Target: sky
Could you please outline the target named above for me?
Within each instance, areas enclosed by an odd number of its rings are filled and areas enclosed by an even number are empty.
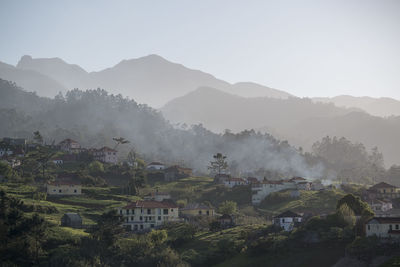
[[[104,1],[100,0],[70,1],[51,0],[47,1],[0,0],[0,61],[15,65],[22,55],[30,55],[35,58],[58,57],[69,63],[77,64],[89,71],[96,71],[113,66],[122,60],[157,54],[171,61],[180,63],[190,68],[202,70],[229,82],[252,81],[302,97],[346,95],[400,98],[400,0],[278,0],[274,1],[204,0],[199,1],[183,0]]]

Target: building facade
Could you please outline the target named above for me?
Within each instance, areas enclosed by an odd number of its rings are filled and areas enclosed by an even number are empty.
[[[295,226],[299,225],[302,221],[302,216],[291,211],[286,211],[273,218],[273,220],[274,224],[282,228],[286,231],[292,231]]]
[[[165,223],[176,222],[180,221],[179,216],[179,209],[177,205],[170,201],[164,201],[146,200],[144,201],[139,201],[133,202],[124,207],[118,208],[118,212],[122,217],[123,225],[131,230],[136,231],[141,231],[156,228],[160,226]]]
[[[50,195],[55,196],[76,195],[81,195],[82,193],[82,186],[78,183],[70,181],[60,180],[62,181],[57,181],[51,182],[47,184],[47,194]]]
[[[400,217],[375,217],[367,222],[365,226],[365,230],[366,234],[367,237],[376,235],[377,237],[384,238],[400,238]]]
[[[112,149],[108,147],[103,147],[101,148],[92,150],[93,159],[104,163],[117,164],[118,160],[117,150]]]

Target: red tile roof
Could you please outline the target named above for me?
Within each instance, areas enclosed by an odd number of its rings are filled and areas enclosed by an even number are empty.
[[[56,186],[65,185],[80,185],[80,182],[69,180],[58,180],[50,182],[47,184]]]
[[[371,221],[375,220],[378,221],[379,224],[385,224],[396,223],[400,223],[400,217],[375,217],[371,219],[367,222],[368,225]]]
[[[98,151],[103,152],[117,152],[117,150],[112,149],[106,146],[103,147],[99,149],[98,150]]]
[[[373,189],[391,188],[397,188],[397,187],[387,183],[383,182],[379,183],[369,188],[370,190]]]
[[[143,208],[178,208],[178,206],[174,203],[170,201],[157,201],[149,200],[145,200],[143,201],[138,201],[129,203],[127,206],[123,207],[124,209]]]
[[[241,178],[227,178],[226,181],[239,182],[245,182],[245,180]]]

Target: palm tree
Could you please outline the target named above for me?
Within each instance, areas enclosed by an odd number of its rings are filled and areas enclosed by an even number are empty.
[[[122,137],[116,137],[112,139],[116,142],[116,144],[114,147],[114,151],[120,144],[126,144],[131,142]]]

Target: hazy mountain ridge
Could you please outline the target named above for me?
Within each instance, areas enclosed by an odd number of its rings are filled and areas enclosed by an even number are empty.
[[[62,92],[66,90],[66,87],[65,87],[57,81],[49,77],[38,72],[32,70],[20,69],[8,64],[0,62],[0,78],[7,80],[12,81],[23,87],[29,91],[33,91],[43,96],[55,96],[58,92]]]
[[[157,55],[151,55],[134,59],[124,60],[112,67],[96,72],[88,72],[77,65],[69,64],[59,58],[40,58],[34,59],[30,56],[23,56],[16,67],[11,66],[17,74],[9,75],[4,72],[0,72],[0,78],[14,81],[19,85],[29,90],[33,89],[29,82],[20,83],[25,79],[26,72],[18,72],[18,70],[31,71],[42,75],[43,85],[43,92],[39,83],[35,90],[39,95],[53,97],[61,90],[64,94],[68,89],[79,88],[89,89],[98,88],[104,88],[114,94],[120,94],[136,99],[138,102],[147,104],[154,107],[159,107],[171,100],[177,97],[181,96],[202,86],[207,86],[217,88],[224,91],[234,93],[243,96],[266,96],[280,98],[287,98],[293,96],[283,91],[270,88],[254,83],[246,82],[231,84],[227,82],[216,78],[212,75],[201,71],[188,68],[180,64],[171,62]],[[61,86],[46,86],[47,80],[57,81]]]
[[[399,164],[400,144],[397,139],[400,134],[400,117],[384,118],[370,115],[365,112],[356,111],[352,109],[340,108],[331,103],[316,103],[310,99],[290,98],[285,100],[268,98],[242,98],[211,88],[201,88],[193,92],[169,102],[161,110],[166,118],[172,122],[191,124],[201,123],[207,128],[217,131],[229,130],[238,131],[245,128],[263,130],[267,128],[267,132],[273,132],[276,137],[289,140],[290,143],[309,149],[314,142],[325,136],[343,136],[355,142],[361,142],[369,148],[377,146],[383,153],[388,164]]]
[[[400,101],[395,99],[386,97],[378,98],[368,97],[366,96],[362,97],[358,97],[345,95],[335,96],[337,97],[327,98],[321,97],[317,98],[313,98],[314,103],[315,102],[332,103],[339,107],[352,107],[361,109],[372,115],[384,117],[391,116],[400,116]]]

